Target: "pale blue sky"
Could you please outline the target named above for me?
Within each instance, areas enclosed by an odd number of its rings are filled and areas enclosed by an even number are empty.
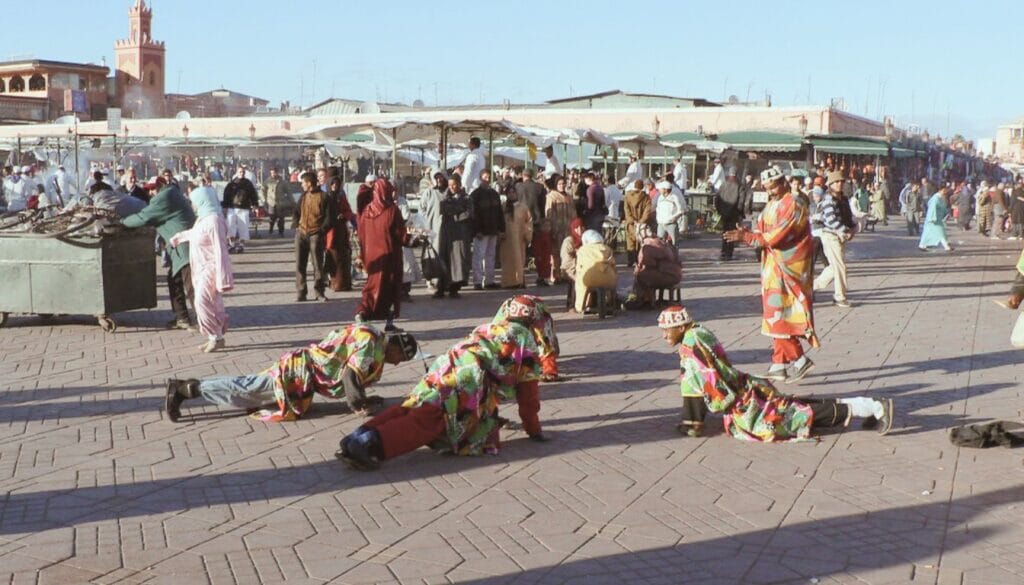
[[[894,114],[900,127],[916,122],[937,134],[962,133],[970,138],[992,137],[998,124],[1024,115],[1024,92],[1015,67],[1023,50],[1014,30],[1024,19],[1024,1],[864,0],[855,3],[787,0],[712,2],[642,0],[384,1],[155,0],[154,37],[167,43],[167,91],[191,93],[223,87],[278,102],[286,100],[305,105],[333,96],[408,102],[420,98],[426,103],[532,102],[611,89],[721,99],[731,94],[755,100],[770,92],[775,105],[826,104],[834,97],[844,97],[849,111],[874,118]],[[0,59],[27,55],[49,59],[113,63],[113,40],[127,36],[127,10],[134,0],[55,0],[35,25],[23,18],[18,26],[5,26],[0,42]],[[16,14],[25,4],[20,0],[0,0],[2,14]]]

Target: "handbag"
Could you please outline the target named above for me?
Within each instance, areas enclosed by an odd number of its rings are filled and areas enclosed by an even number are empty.
[[[422,249],[421,260],[422,277],[427,280],[438,279],[442,277],[444,273],[444,267],[436,251],[429,242],[425,242]]]

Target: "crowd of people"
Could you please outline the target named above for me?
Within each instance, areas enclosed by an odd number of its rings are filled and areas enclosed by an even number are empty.
[[[526,434],[541,442],[539,383],[559,380],[554,318],[540,297],[524,294],[532,270],[537,288],[566,283],[569,310],[590,312],[595,290],[618,291],[616,252],[621,234],[633,278],[622,306],[630,310],[656,307],[656,291],[677,289],[682,279],[681,238],[689,226],[686,170],[681,163],[645,178],[634,156],[622,181],[590,171],[563,170],[550,148],[544,170],[487,168],[475,139],[468,157],[452,172],[425,173],[416,198],[417,210],[387,177],[367,173],[351,206],[338,166],[307,170],[298,175],[301,192],[296,197],[284,172],[272,167],[267,180],[256,183],[245,165],[239,165],[219,196],[211,172],[177,178],[169,169],[142,185],[130,168],[111,181],[98,170],[87,187],[88,197],[132,200],[135,207],[120,220],[125,227],[154,226],[165,247],[168,291],[174,316],[167,327],[200,331],[206,337],[201,352],[224,349],[229,316],[222,296],[235,286],[230,253],[243,253],[254,214],[265,210],[271,233],[284,236],[286,218],[294,231],[296,301],[308,300],[308,266],[312,263],[314,300],[325,301],[326,290],[351,291],[357,273],[363,273],[362,293],[350,324],[332,331],[321,342],[288,352],[259,374],[168,381],[165,408],[171,421],[179,420],[184,402],[201,397],[212,403],[245,408],[264,421],[292,421],[308,411],[316,394],[345,399],[352,411],[371,418],[341,441],[338,457],[355,469],[365,470],[424,445],[466,455],[496,452],[499,430],[509,423],[497,413],[501,401],[516,401]],[[657,320],[665,340],[680,351],[683,436],[701,436],[709,412],[722,413],[727,433],[742,439],[760,441],[805,440],[818,428],[847,425],[855,416],[884,433],[892,429],[895,404],[873,398],[811,399],[780,392],[776,384],[797,384],[815,367],[807,352],[821,343],[814,321],[815,292],[833,288],[833,305],[849,310],[846,249],[850,241],[897,210],[923,250],[937,245],[951,251],[945,229],[952,218],[966,231],[976,217],[978,231],[993,238],[1021,238],[1024,212],[1024,179],[1013,184],[913,181],[893,196],[883,169],[873,176],[822,166],[807,176],[787,176],[777,165],[741,179],[734,162],[718,159],[708,175],[712,209],[722,233],[720,260],[733,260],[737,244],[755,248],[761,269],[761,332],[772,341],[771,362],[762,376],[736,370],[714,335],[679,304],[664,310]],[[439,357],[402,404],[381,410],[381,399],[366,394],[388,365],[411,360],[420,352],[417,340],[394,325],[413,283],[425,279],[435,298],[459,298],[464,287],[516,290],[489,323],[481,325]],[[1017,309],[1023,298],[1024,254],[1006,308]],[[4,186],[30,182],[32,173],[12,171]],[[753,193],[767,194],[767,202],[754,219]]]

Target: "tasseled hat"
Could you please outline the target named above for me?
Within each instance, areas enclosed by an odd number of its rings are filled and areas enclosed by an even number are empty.
[[[538,316],[537,306],[534,300],[528,295],[519,295],[507,301],[505,305],[506,318],[509,320],[528,322],[534,321]]]
[[[685,308],[680,305],[675,305],[667,308],[662,311],[658,318],[658,327],[662,329],[668,329],[683,326],[693,322]]]

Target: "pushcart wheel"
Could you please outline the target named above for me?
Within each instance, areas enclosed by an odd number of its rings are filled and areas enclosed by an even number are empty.
[[[102,330],[106,332],[111,333],[115,332],[117,328],[117,325],[113,318],[106,315],[97,317],[98,323]]]
[[[6,323],[8,319],[8,313],[4,312],[0,312],[0,327],[3,327]]]

